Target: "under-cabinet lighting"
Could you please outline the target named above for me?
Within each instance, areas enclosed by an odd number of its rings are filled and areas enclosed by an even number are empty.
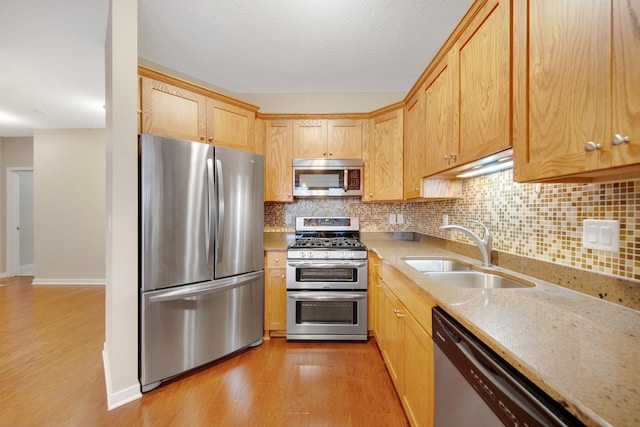
[[[513,167],[513,161],[512,157],[508,157],[489,164],[483,166],[477,167],[467,172],[455,176],[458,178],[468,178],[478,176],[495,172],[502,170],[508,169]]]

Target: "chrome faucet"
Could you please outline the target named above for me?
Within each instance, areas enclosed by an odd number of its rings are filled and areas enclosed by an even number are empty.
[[[440,231],[456,230],[467,234],[475,241],[482,255],[483,261],[483,267],[491,267],[490,260],[492,248],[492,236],[490,230],[485,225],[478,221],[474,220],[469,220],[469,221],[480,225],[484,230],[483,237],[481,238],[471,230],[457,225],[446,225],[439,227]]]

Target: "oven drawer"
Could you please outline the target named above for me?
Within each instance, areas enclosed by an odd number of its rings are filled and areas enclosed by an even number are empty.
[[[367,340],[367,291],[354,292],[296,291],[287,291],[287,339],[339,340]]]

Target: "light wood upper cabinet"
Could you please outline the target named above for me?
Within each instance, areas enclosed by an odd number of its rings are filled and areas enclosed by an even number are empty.
[[[479,11],[465,31],[463,31],[455,45],[459,74],[459,112],[460,124],[458,162],[463,164],[502,150],[511,146],[510,140],[511,74],[511,0],[489,0]]]
[[[362,158],[362,120],[352,119],[332,119],[327,122],[328,128],[328,152],[330,157],[337,158],[353,158],[358,159]]]
[[[402,200],[403,196],[403,108],[396,109],[379,115],[370,120],[369,129],[371,133],[368,144],[368,154],[365,167],[368,171],[366,176],[363,200],[368,201],[381,201]]]
[[[426,175],[425,162],[427,156],[424,136],[425,126],[424,101],[424,93],[421,89],[408,103],[406,107],[404,126],[404,149],[403,153],[404,163],[404,199],[414,199],[421,197],[421,186],[422,176]]]
[[[240,101],[143,67],[139,67],[141,92],[141,118],[140,128],[141,132],[165,137],[196,141],[252,152],[262,149],[256,145],[255,124],[255,107]]]
[[[425,83],[424,90],[426,123],[425,128],[425,140],[427,145],[426,166],[428,175],[433,175],[470,162],[510,147],[511,65],[511,3],[507,0],[490,0],[477,10],[449,50],[432,69]]]
[[[142,133],[157,135],[172,138],[194,141],[205,141],[206,136],[206,97],[179,87],[145,77],[141,77],[141,104],[142,108],[141,119],[141,129]]]
[[[640,38],[637,19],[640,14],[640,3],[636,1],[614,0],[610,1],[594,0],[580,2],[579,11],[570,3],[548,0],[515,0],[514,5],[514,145],[515,156],[514,177],[516,181],[572,180],[576,178],[589,178],[612,173],[610,168],[636,165],[616,172],[639,170],[640,160]],[[615,134],[630,139],[616,146]]]
[[[286,120],[265,120],[265,145],[264,149],[265,163],[265,174],[264,179],[265,187],[264,202],[293,202],[293,177],[292,173],[293,151],[293,125],[292,121]]]
[[[457,153],[459,153],[459,106],[457,101],[459,97],[459,86],[457,60],[457,53],[452,49],[436,66],[426,81],[424,91],[425,139],[425,171],[427,175],[432,175],[457,165],[458,160]]]
[[[207,102],[207,142],[216,145],[245,151],[256,152],[255,131],[255,112],[246,110],[208,97]]]
[[[294,158],[362,158],[362,121],[354,119],[322,119],[318,120],[294,120]]]

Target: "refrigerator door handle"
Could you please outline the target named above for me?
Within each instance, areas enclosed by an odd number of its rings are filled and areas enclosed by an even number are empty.
[[[261,271],[241,276],[210,282],[205,286],[200,285],[196,287],[188,286],[173,290],[162,292],[156,295],[149,297],[149,302],[164,302],[168,301],[188,299],[218,292],[225,291],[242,286],[249,282],[253,281],[260,277],[263,272]]]
[[[224,200],[224,182],[223,177],[222,162],[220,159],[216,159],[217,196],[217,205],[218,213],[216,235],[216,262],[220,262],[224,254],[222,252],[224,228],[225,205]]]
[[[207,227],[205,235],[206,255],[207,260],[209,261],[211,240],[212,218],[213,194],[214,179],[213,178],[213,161],[210,157],[207,161],[207,170],[206,168],[207,176],[208,189],[207,193],[208,197],[207,216]]]

